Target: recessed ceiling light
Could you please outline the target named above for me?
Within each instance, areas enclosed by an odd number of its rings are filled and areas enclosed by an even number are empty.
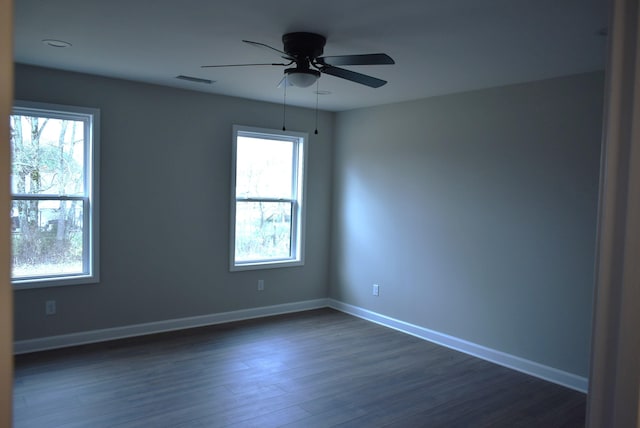
[[[331,91],[325,90],[318,90],[320,91],[315,91],[313,92],[317,94],[318,95],[330,95],[331,93]]]
[[[66,48],[72,46],[72,44],[68,42],[60,40],[52,39],[45,39],[41,41],[46,45],[51,47],[60,48]]]

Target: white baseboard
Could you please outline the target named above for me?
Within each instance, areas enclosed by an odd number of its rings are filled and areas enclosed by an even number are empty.
[[[581,392],[586,393],[588,388],[588,379],[568,372],[557,369],[470,342],[425,328],[376,313],[368,310],[332,299],[328,299],[328,306],[332,308],[385,326],[429,341],[497,364],[515,370],[570,388]]]
[[[321,308],[328,307],[327,299],[312,300],[276,305],[191,317],[175,319],[125,326],[32,339],[14,341],[14,355],[80,345],[151,334],[237,321]]]
[[[423,339],[509,368],[582,392],[586,393],[588,388],[588,379],[583,377],[489,348],[432,330],[402,321],[332,299],[317,299],[312,300],[205,315],[82,332],[18,341],[14,342],[14,354],[21,354],[138,336],[244,320],[327,307],[380,324]]]

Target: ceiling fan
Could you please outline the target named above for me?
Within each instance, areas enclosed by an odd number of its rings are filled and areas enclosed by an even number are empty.
[[[266,44],[247,40],[242,41],[248,44],[268,49],[289,62],[284,63],[231,64],[225,65],[206,65],[202,68],[249,66],[295,66],[284,69],[284,76],[279,85],[303,87],[307,87],[316,82],[322,73],[330,75],[374,88],[380,87],[386,84],[384,80],[342,68],[336,66],[363,65],[372,65],[395,64],[394,60],[384,53],[331,56],[322,56],[326,41],[325,37],[317,34],[305,32],[295,32],[282,35],[283,51]]]

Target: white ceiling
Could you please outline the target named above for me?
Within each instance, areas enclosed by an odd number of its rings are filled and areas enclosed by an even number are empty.
[[[227,95],[281,103],[284,90],[276,87],[285,68],[276,66],[202,69],[205,64],[281,62],[268,51],[240,42],[244,39],[265,43],[282,50],[281,35],[293,31],[315,32],[326,36],[325,56],[385,52],[396,61],[395,65],[344,67],[390,81],[386,86],[374,89],[326,75],[319,80],[319,89],[332,94],[319,96],[320,109],[337,111],[604,69],[606,38],[597,33],[607,26],[608,0],[288,0],[243,0],[223,1],[201,0],[17,0],[15,4],[15,62],[24,63]],[[287,104],[315,107],[316,95],[315,86],[308,88],[288,88]],[[214,80],[213,85],[186,82],[175,79],[178,74]],[[72,43],[70,48],[53,48],[42,43],[42,39],[59,39]]]

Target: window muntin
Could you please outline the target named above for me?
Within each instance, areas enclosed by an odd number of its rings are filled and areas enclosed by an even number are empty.
[[[303,252],[304,224],[303,207],[305,151],[306,134],[235,126],[233,133],[233,149],[231,239],[231,270],[255,269],[299,265],[303,264]]]
[[[12,251],[12,281],[17,288],[25,288],[98,282],[98,249],[97,167],[99,111],[95,109],[35,103],[16,102],[10,119],[12,160],[11,181],[12,200],[11,213]]]

